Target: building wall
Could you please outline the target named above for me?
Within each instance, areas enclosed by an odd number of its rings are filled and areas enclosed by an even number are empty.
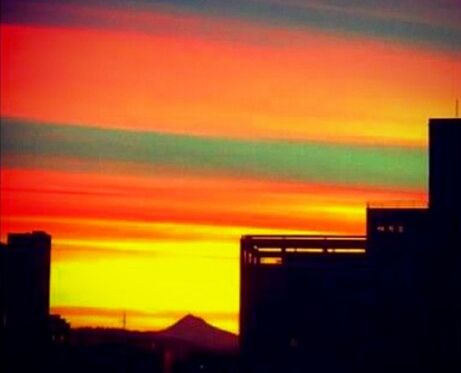
[[[425,209],[397,208],[368,208],[367,213],[367,240],[370,262],[375,282],[378,300],[377,324],[380,326],[376,337],[380,345],[377,351],[377,360],[381,362],[377,372],[396,371],[413,371],[424,372],[428,363],[428,352],[431,348],[430,328],[431,322],[431,311],[430,298],[432,275],[429,210]]]
[[[42,333],[48,320],[50,296],[50,270],[51,236],[43,232],[34,232],[21,234],[9,234],[7,246],[5,250],[5,274],[4,278],[5,296],[5,328],[11,334],[26,334],[30,335]]]
[[[260,259],[241,261],[241,320],[240,324],[241,348],[248,372],[257,372],[322,371],[329,372],[369,372],[372,346],[369,342],[375,326],[372,324],[375,300],[375,295],[370,283],[370,274],[365,254],[332,254],[322,253],[284,253],[281,262],[266,264]],[[242,240],[242,259],[249,254],[244,252],[252,246],[251,240]],[[279,245],[290,245],[289,241],[281,241]]]
[[[431,119],[429,124],[430,142],[430,205],[433,226],[432,243],[434,251],[433,261],[434,277],[432,296],[433,311],[435,320],[433,332],[433,339],[437,342],[438,356],[434,364],[444,371],[449,372],[461,372],[461,170],[461,119]]]
[[[439,213],[445,217],[453,215],[459,218],[461,215],[461,174],[460,170],[461,164],[461,119],[452,118],[454,119],[431,119],[429,123],[429,183],[430,205],[431,210],[435,213]]]

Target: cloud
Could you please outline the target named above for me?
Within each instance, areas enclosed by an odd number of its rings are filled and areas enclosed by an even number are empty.
[[[142,0],[119,2],[102,0],[83,6],[77,2],[71,2],[71,6],[64,6],[59,2],[52,0],[44,1],[39,4],[33,1],[2,1],[2,22],[77,25],[99,28],[104,27],[127,27],[117,15],[117,11],[141,13],[173,12],[187,14],[196,14],[207,17],[240,19],[248,22],[294,29],[313,28],[334,33],[363,35],[383,39],[429,45],[456,50],[461,50],[461,29],[458,21],[461,14],[461,9],[456,0],[434,1],[368,1],[361,0],[349,2],[333,0],[328,1],[232,0],[200,0],[150,1]],[[154,24],[132,22],[130,28],[137,28],[141,31],[155,30],[161,32]],[[104,16],[95,10],[108,9]],[[89,10],[83,14],[78,8]]]
[[[303,181],[313,183],[383,187],[422,188],[427,178],[425,149],[394,146],[370,146],[313,142],[242,140],[167,134],[155,132],[145,132],[66,125],[45,124],[6,118],[2,118],[1,131],[1,150],[3,166],[12,167],[44,167],[40,160],[45,156],[55,160],[62,158],[76,159],[91,165],[98,162],[127,162],[136,166],[143,165],[159,169],[168,169],[187,174],[235,177],[274,180]]]

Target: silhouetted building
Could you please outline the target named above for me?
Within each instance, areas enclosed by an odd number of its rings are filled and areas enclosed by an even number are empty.
[[[461,372],[461,366],[461,119],[431,119],[429,123],[430,141],[429,163],[430,167],[429,186],[430,186],[429,201],[431,214],[432,254],[432,281],[431,285],[432,307],[435,322],[432,331],[432,338],[435,342],[438,352],[434,363],[441,371],[452,372]]]
[[[6,288],[5,284],[6,276],[6,252],[7,246],[4,242],[0,242],[0,332],[1,330],[0,337],[0,347],[3,351],[4,341],[4,337],[5,339],[4,333],[6,322],[6,309],[5,305],[6,301]]]
[[[50,267],[51,236],[43,232],[35,231],[31,233],[16,233],[8,235],[7,245],[2,248],[2,333],[3,339],[2,352],[5,357],[3,369],[7,372],[26,371],[45,358],[46,345],[49,341],[48,326],[49,309]]]
[[[366,237],[316,236],[243,236],[241,240],[241,298],[240,321],[241,349],[247,372],[286,372],[295,371],[318,372],[365,372],[369,362],[363,356],[370,356],[370,334],[374,329],[372,314],[375,296],[373,287],[368,286],[372,280],[365,251]]]
[[[370,260],[369,265],[372,269],[377,297],[376,308],[376,322],[377,326],[375,340],[377,346],[373,358],[381,363],[373,368],[374,373],[394,371],[412,371],[423,372],[427,365],[427,352],[430,342],[428,331],[430,319],[429,287],[430,251],[431,253],[429,210],[421,206],[412,208],[410,204],[400,203],[369,204],[367,210],[367,247]]]
[[[35,330],[46,325],[49,312],[51,236],[43,232],[36,232],[29,233],[17,233],[9,234],[6,252],[5,295],[5,325],[8,330]]]
[[[47,328],[50,341],[55,344],[64,344],[69,342],[70,336],[70,323],[65,319],[61,316],[57,314],[53,314],[48,316],[48,324]]]
[[[406,203],[369,204],[367,208],[367,237],[325,237],[323,241],[317,236],[242,236],[241,246],[240,339],[245,371],[315,372],[461,372],[461,119],[430,119],[430,144],[429,208]]]
[[[439,214],[443,217],[461,217],[461,179],[460,175],[461,153],[461,119],[431,119],[429,122],[429,187],[430,191],[429,198],[430,208],[432,213]],[[461,224],[459,218],[456,223]]]

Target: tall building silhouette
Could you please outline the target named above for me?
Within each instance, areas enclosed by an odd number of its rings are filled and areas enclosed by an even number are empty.
[[[461,216],[461,179],[460,175],[461,149],[460,145],[461,131],[460,119],[431,119],[429,123],[429,190],[430,188],[429,200],[430,208],[433,213],[450,219],[454,216],[458,218]],[[460,219],[454,219],[459,225]]]
[[[430,138],[429,166],[430,170],[429,184],[430,188],[429,205],[431,213],[432,251],[433,272],[431,285],[432,305],[432,311],[438,321],[432,332],[432,338],[436,342],[438,350],[436,365],[440,367],[440,371],[461,372],[461,193],[461,119],[431,119],[429,124]],[[457,371],[451,368],[456,367]]]
[[[405,203],[370,203],[367,207],[367,237],[263,236],[243,236],[241,241],[240,337],[245,371],[300,372],[306,371],[327,373],[340,372],[457,372],[461,371],[461,189],[461,119],[431,119],[429,123],[430,162],[429,183],[429,207]]]
[[[405,371],[425,372],[429,364],[427,351],[431,350],[430,345],[429,327],[431,322],[430,307],[430,254],[432,250],[430,243],[430,216],[427,208],[410,206],[404,203],[392,203],[388,204],[369,204],[367,208],[367,248],[369,259],[369,265],[372,269],[376,296],[375,310],[376,324],[374,339],[375,347],[372,360],[380,363],[372,366],[374,372]]]

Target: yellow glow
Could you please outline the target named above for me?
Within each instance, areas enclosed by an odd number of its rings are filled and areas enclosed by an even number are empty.
[[[208,314],[231,313],[238,314],[238,290],[239,286],[238,267],[238,247],[229,243],[203,242],[192,244],[182,242],[170,243],[166,245],[151,243],[142,243],[138,249],[147,250],[151,245],[158,255],[107,257],[99,260],[71,261],[59,261],[54,263],[52,270],[51,302],[53,306],[66,305],[87,305],[97,308],[109,308],[123,310],[128,304],[131,309],[153,312],[168,312],[173,304],[176,311],[184,310],[184,314],[191,313],[210,319]],[[90,245],[96,250],[101,247],[134,248],[134,246],[119,245],[111,241],[103,243],[83,241],[81,246]],[[236,320],[232,322],[211,318],[211,322],[219,326],[237,330]],[[150,327],[155,328],[159,321],[154,319],[146,322]],[[67,243],[57,241],[56,246]],[[75,245],[76,241],[66,242]],[[90,323],[91,319],[86,318],[86,322]],[[74,274],[81,273],[80,277]]]
[[[319,248],[291,248],[286,250],[288,252],[308,253],[322,253],[323,251],[323,249]]]
[[[330,253],[336,253],[355,254],[363,254],[367,251],[365,249],[359,248],[354,249],[352,248],[343,249],[337,248],[339,249],[328,249],[326,250]]]
[[[269,257],[263,257],[261,258],[260,259],[260,263],[264,265],[278,265],[282,264],[282,260],[281,258]]]

